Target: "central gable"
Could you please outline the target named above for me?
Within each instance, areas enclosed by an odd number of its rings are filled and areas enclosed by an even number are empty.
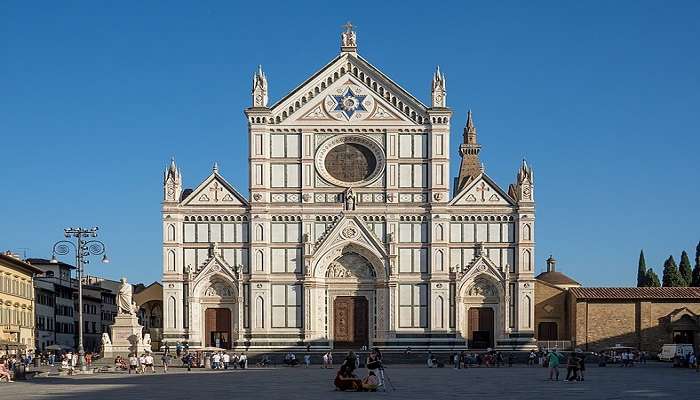
[[[247,200],[237,191],[215,170],[211,175],[188,195],[182,205],[186,206],[248,206]]]
[[[345,125],[349,123],[357,125],[395,124],[412,126],[427,123],[426,106],[392,81],[377,69],[358,56],[350,54],[342,54],[273,106],[271,110],[274,123],[280,125]]]
[[[456,195],[449,204],[452,205],[514,205],[514,201],[490,178],[486,174],[482,173],[473,180],[458,193]]]

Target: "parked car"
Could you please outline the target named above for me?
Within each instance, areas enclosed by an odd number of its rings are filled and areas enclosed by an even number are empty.
[[[664,344],[658,354],[658,359],[662,361],[673,361],[677,357],[683,360],[687,358],[688,354],[694,353],[693,344]]]

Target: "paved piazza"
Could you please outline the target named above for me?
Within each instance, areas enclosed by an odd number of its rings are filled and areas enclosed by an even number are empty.
[[[626,399],[647,398],[698,399],[700,390],[700,372],[672,368],[667,364],[649,364],[645,366],[626,369],[615,367],[599,368],[591,365],[588,369],[586,382],[577,383],[546,381],[546,369],[520,366],[511,368],[431,369],[414,366],[400,366],[386,369],[396,390],[385,393],[346,393],[333,391],[332,380],[336,371],[317,368],[287,367],[216,372],[200,370],[188,373],[179,369],[166,375],[149,375],[103,374],[85,377],[58,377],[42,378],[12,384],[0,383],[0,398],[17,399],[95,399],[101,400],[134,398],[143,399],[212,399],[247,398],[272,399],[283,398],[316,399],[342,399],[366,397],[379,397],[409,399],[440,399],[460,397],[505,399]]]

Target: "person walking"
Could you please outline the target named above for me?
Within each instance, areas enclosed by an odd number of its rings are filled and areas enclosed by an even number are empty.
[[[322,364],[321,368],[325,369],[328,368],[328,352],[326,353],[324,353],[322,357]]]
[[[177,358],[180,358],[182,350],[182,346],[180,342],[178,341],[176,344],[176,354]]]
[[[224,352],[222,356],[223,369],[226,370],[228,370],[229,365],[230,361],[230,355],[226,352]]]
[[[192,355],[188,352],[187,352],[184,357],[184,360],[187,367],[187,372],[191,371],[193,360],[193,359]]]
[[[150,369],[151,373],[155,373],[154,361],[154,357],[150,354],[152,353],[147,353],[144,358],[145,360],[145,364],[144,373],[146,369]]]
[[[304,367],[307,368],[310,366],[311,360],[311,355],[309,354],[305,354],[304,357]]]
[[[167,373],[168,372],[168,368],[170,361],[171,356],[170,356],[169,352],[166,351],[162,356],[161,358],[163,370],[163,373]]]
[[[575,353],[572,351],[567,359],[567,374],[566,381],[573,381],[578,380],[578,363],[579,365],[578,359]]]
[[[243,369],[247,369],[248,364],[247,359],[247,357],[245,353],[244,354],[243,352],[239,358],[239,364],[242,370]]]
[[[535,365],[536,354],[535,354],[534,350],[531,350],[528,357],[528,367],[531,367]]]
[[[558,369],[560,361],[560,357],[555,348],[554,350],[549,352],[547,358],[549,369],[549,380],[555,380],[559,381],[559,369]]]
[[[218,352],[215,352],[212,356],[212,362],[211,364],[213,369],[215,370],[219,368],[219,364],[221,356],[220,355]]]

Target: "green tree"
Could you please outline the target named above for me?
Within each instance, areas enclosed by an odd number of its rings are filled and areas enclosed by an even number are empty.
[[[700,242],[699,242],[696,248],[695,259],[695,266],[692,273],[692,279],[691,286],[698,287],[700,287]]]
[[[652,268],[647,269],[646,278],[646,283],[645,281],[646,286],[651,287],[660,287],[661,285],[658,275],[654,272]]]
[[[662,279],[663,287],[680,287],[684,286],[684,281],[678,270],[676,263],[672,255],[664,263],[663,277]]]
[[[682,251],[681,257],[679,265],[679,273],[685,282],[685,286],[690,286],[692,282],[692,269],[688,255],[686,251]]]
[[[637,283],[637,287],[642,287],[647,286],[647,269],[644,254],[642,249],[640,252],[638,264]]]

